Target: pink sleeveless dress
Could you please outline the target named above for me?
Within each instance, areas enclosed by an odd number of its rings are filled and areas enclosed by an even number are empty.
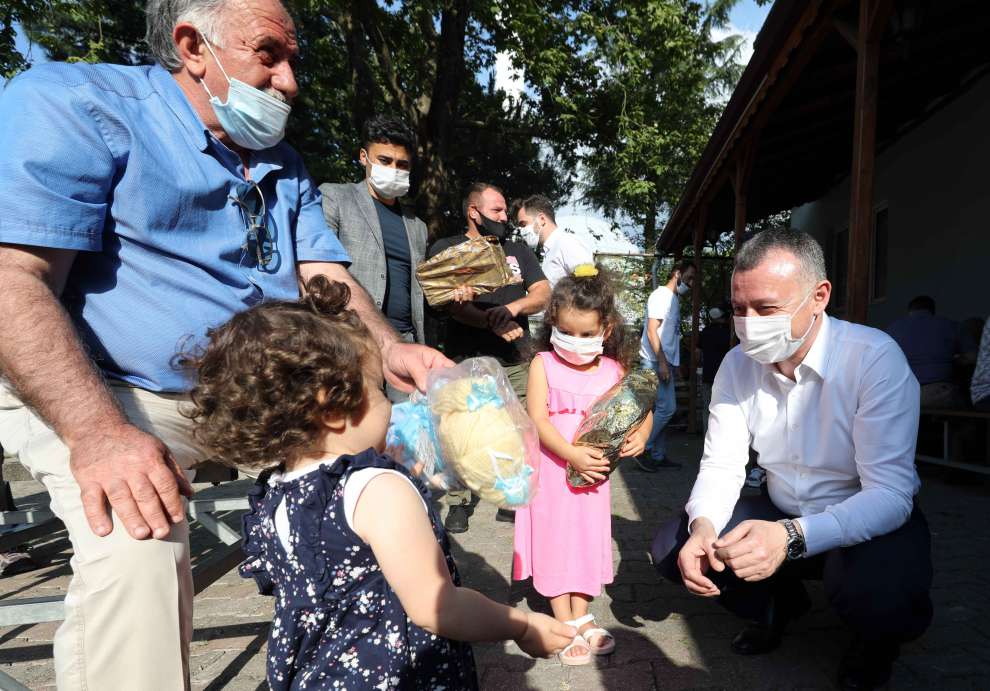
[[[532,576],[535,590],[545,597],[553,597],[566,593],[581,593],[594,597],[600,594],[602,586],[613,581],[610,492],[609,481],[591,489],[575,490],[566,483],[566,463],[541,445],[541,460],[538,492],[529,506],[516,511],[514,544],[513,579],[522,580]],[[547,401],[551,423],[569,442],[595,400],[621,379],[622,369],[619,363],[608,357],[601,357],[597,369],[585,372],[570,367],[552,351],[539,353],[545,369],[548,387]]]

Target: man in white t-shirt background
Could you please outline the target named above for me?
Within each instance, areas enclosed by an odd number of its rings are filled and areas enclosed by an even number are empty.
[[[660,468],[681,468],[681,463],[670,460],[666,454],[666,426],[676,410],[675,384],[676,380],[675,373],[680,364],[680,298],[690,290],[696,274],[695,266],[691,260],[682,260],[673,269],[666,284],[657,288],[648,298],[640,350],[643,369],[653,369],[657,372],[659,382],[653,414],[653,428],[644,453],[635,459],[638,466],[646,472],[655,472]]]
[[[556,226],[554,209],[548,197],[540,195],[533,195],[525,199],[514,201],[510,218],[515,221],[524,242],[535,251],[542,245],[543,251],[541,268],[552,289],[561,278],[572,274],[579,264],[594,264],[594,255],[576,235]]]

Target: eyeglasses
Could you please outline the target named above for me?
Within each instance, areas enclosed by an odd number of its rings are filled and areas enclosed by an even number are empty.
[[[239,207],[244,218],[247,228],[245,240],[241,247],[242,251],[242,257],[253,255],[258,265],[265,268],[272,260],[276,251],[275,242],[267,227],[267,212],[265,200],[259,185],[255,182],[250,181],[244,185],[240,186],[236,193],[230,195],[230,199]]]

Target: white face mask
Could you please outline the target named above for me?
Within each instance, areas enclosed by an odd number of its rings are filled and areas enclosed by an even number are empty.
[[[408,191],[410,186],[409,179],[410,175],[409,171],[372,163],[368,181],[378,194],[385,198],[390,199],[404,196]]]
[[[552,327],[551,342],[557,355],[569,363],[577,365],[584,365],[592,362],[603,353],[604,333],[600,336],[584,338],[567,335],[560,332],[557,328]]]
[[[289,104],[263,91],[236,79],[229,78],[209,43],[204,37],[204,42],[230,85],[226,103],[221,102],[218,97],[214,96],[203,80],[199,81],[210,96],[210,102],[221,126],[235,144],[249,150],[261,150],[275,146],[284,138],[285,128],[291,109]]]
[[[810,292],[792,313],[776,316],[734,317],[735,330],[744,354],[763,364],[771,364],[781,362],[791,357],[805,341],[814,325],[817,315],[814,316],[806,332],[799,338],[791,337],[793,316],[804,306],[811,294]]]
[[[689,292],[690,288],[688,284],[679,281],[676,287],[676,291],[678,295],[682,296]]]
[[[520,236],[526,244],[528,246],[535,251],[539,245],[540,239],[539,235],[532,226],[532,222],[529,226],[519,226]]]

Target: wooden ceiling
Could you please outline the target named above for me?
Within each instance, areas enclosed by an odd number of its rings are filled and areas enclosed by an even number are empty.
[[[707,209],[706,238],[713,239],[734,228],[735,198],[731,181],[738,160],[748,153],[752,167],[748,187],[746,220],[751,222],[819,198],[849,174],[851,165],[857,58],[855,47],[858,2],[848,0],[777,0],[756,42],[754,55],[733,95],[658,242],[660,251],[675,252],[691,243],[696,218],[700,209]],[[985,0],[913,0],[896,2],[881,42],[877,121],[877,150],[882,151],[990,71],[990,3]]]

